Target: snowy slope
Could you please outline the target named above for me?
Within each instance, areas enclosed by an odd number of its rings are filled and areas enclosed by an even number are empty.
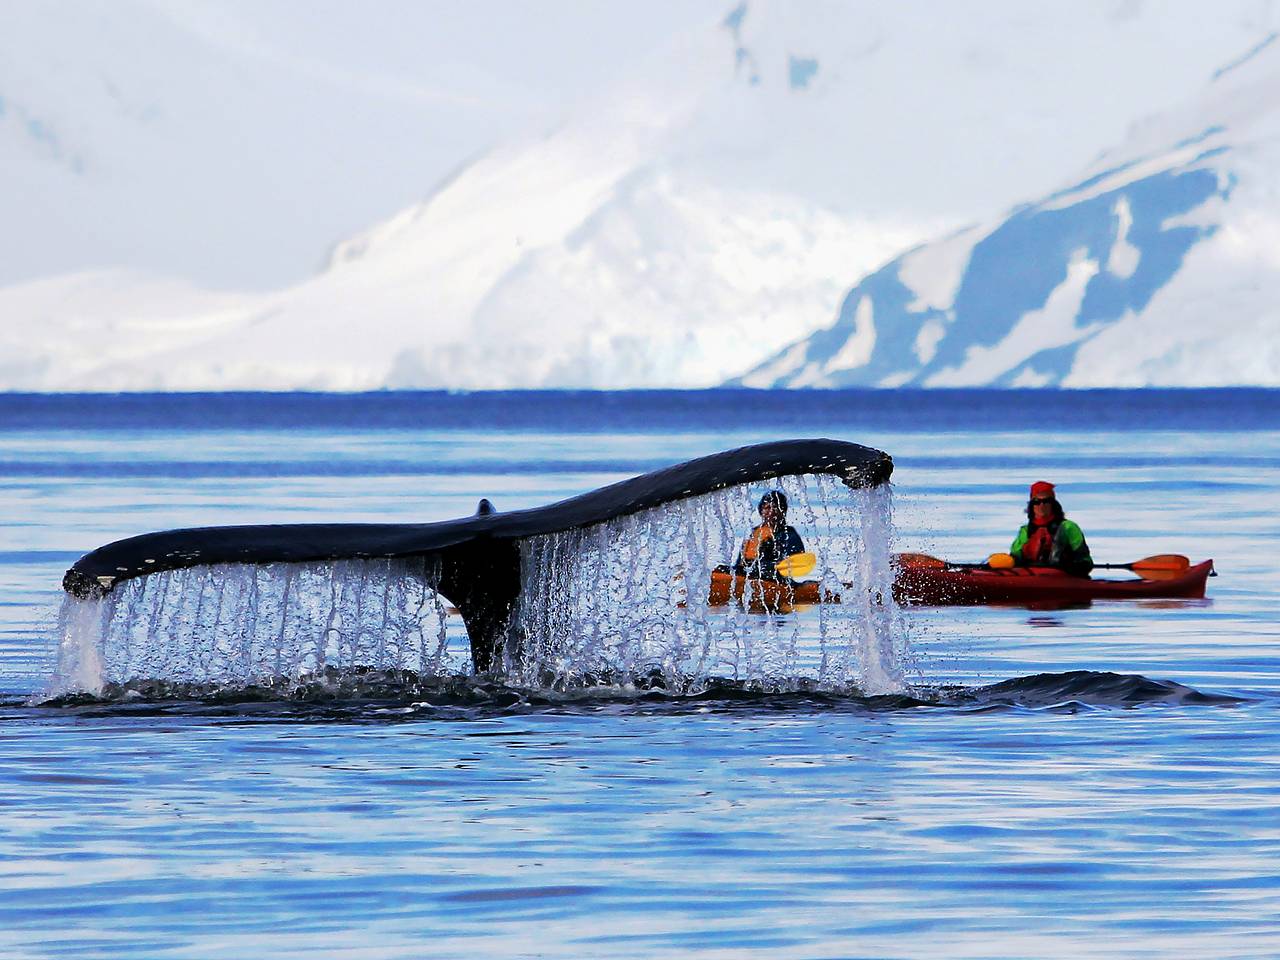
[[[130,272],[172,273],[191,282],[269,287],[314,273],[329,242],[412,197],[403,164],[382,163],[376,173],[368,172],[368,154],[403,150],[422,138],[406,133],[440,112],[464,113],[467,104],[438,104],[410,95],[391,97],[315,77],[294,66],[203,36],[169,14],[184,5],[122,0],[101,4],[61,0],[0,0],[0,171],[6,186],[0,197],[0,282],[12,283],[57,272],[123,267]],[[362,183],[363,199],[332,188],[350,178]]]
[[[0,286],[71,271],[118,266],[226,288],[270,289],[313,275],[335,242],[420,198],[436,182],[501,139],[561,118],[561,101],[583,82],[621,72],[604,58],[633,60],[678,28],[715,22],[721,6],[716,0],[655,0],[643,10],[619,5],[512,4],[495,30],[493,5],[384,0],[372,7],[304,0],[0,0],[0,269]],[[565,36],[567,25],[591,32],[592,44],[572,44]]]
[[[1008,3],[879,5],[752,3],[677,41],[619,86],[600,92],[554,133],[504,145],[469,165],[421,203],[339,245],[321,274],[284,290],[253,295],[205,294],[188,283],[105,269],[0,289],[0,387],[11,389],[370,389],[382,387],[704,386],[730,379],[831,321],[851,281],[901,250],[1003,207],[1078,168],[1123,134],[1134,117],[1201,89],[1214,69],[1256,43],[1263,25],[1245,0],[1206,13],[1202,4],[1097,3],[1063,18],[1057,5]],[[951,356],[960,339],[946,342],[955,284],[966,272],[981,231],[918,249],[897,277],[911,302],[935,304],[909,337],[974,381],[1004,363],[998,356],[966,368]],[[884,375],[855,382],[890,382],[904,371],[878,355],[889,341],[842,337],[817,374],[802,344],[748,381],[803,385],[880,364]],[[1088,282],[1092,255],[1065,261],[1075,286]],[[1067,310],[1071,286],[1051,306],[1055,317]]]
[[[1077,184],[1015,209],[1003,219],[914,248],[867,276],[846,296],[833,324],[778,351],[734,382],[756,387],[867,386],[1137,386],[1280,385],[1280,43],[1273,34],[1213,78],[1205,93],[1186,108],[1138,126],[1124,147],[1109,153]]]

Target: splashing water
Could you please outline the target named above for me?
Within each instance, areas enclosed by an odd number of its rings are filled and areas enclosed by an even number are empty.
[[[284,677],[303,677],[335,670],[341,673],[364,667],[440,675],[463,671],[469,664],[469,651],[447,629],[448,608],[430,586],[436,575],[431,561],[382,559],[309,564],[217,565],[162,572],[126,582],[104,598],[88,600],[65,597],[59,621],[58,667],[50,694],[99,690],[107,683],[123,683],[138,678],[240,687]]]
[[[782,691],[802,685],[875,694],[902,690],[906,632],[891,594],[891,506],[888,486],[851,490],[831,476],[795,476],[762,485],[732,487],[581,529],[522,540],[522,588],[501,670],[506,681],[525,688],[628,687],[655,679],[674,692],[699,692],[711,678],[727,678],[757,689]],[[141,679],[235,688],[370,670],[411,672],[415,677],[442,677],[470,671],[470,652],[460,620],[432,588],[439,574],[432,560],[346,560],[312,564],[220,565],[163,572],[124,582],[104,599],[65,599],[60,619],[58,670],[48,694],[57,696]],[[764,490],[781,488],[792,502],[787,521],[798,529],[820,562],[810,577],[843,601],[785,614],[706,605],[713,567],[732,561],[745,534],[759,521],[755,505]]]
[[[522,543],[522,600],[515,627],[518,642],[505,667],[510,675],[528,686],[565,686],[586,675],[627,678],[661,673],[667,686],[694,690],[708,677],[726,677],[768,689],[783,689],[801,679],[837,689],[853,685],[866,694],[901,690],[906,637],[891,594],[890,541],[890,494],[887,486],[852,491],[830,476],[803,476],[756,487],[739,486],[634,514],[585,529],[531,538]],[[760,521],[755,509],[760,495],[769,488],[782,488],[791,502],[787,521],[801,531],[820,564],[812,575],[824,592],[839,594],[843,602],[793,614],[757,613],[737,604],[715,609],[704,602],[710,590],[712,568],[733,559],[745,532]]]

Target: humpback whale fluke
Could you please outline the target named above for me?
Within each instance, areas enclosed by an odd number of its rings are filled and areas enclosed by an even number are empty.
[[[884,452],[853,443],[827,439],[806,439],[763,443],[702,457],[620,482],[546,506],[500,514],[483,498],[473,517],[424,524],[310,524],[203,527],[144,534],[102,546],[78,560],[63,578],[63,589],[76,598],[103,597],[124,581],[163,571],[219,564],[299,563],[351,559],[425,558],[434,590],[458,608],[467,628],[475,670],[489,670],[499,652],[521,593],[521,540],[591,526],[641,511],[734,486],[786,476],[809,474],[834,475],[851,488],[871,487],[889,481],[893,460]]]

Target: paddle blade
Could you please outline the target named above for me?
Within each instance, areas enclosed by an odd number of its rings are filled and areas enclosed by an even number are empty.
[[[1186,571],[1191,565],[1188,557],[1174,554],[1165,554],[1148,557],[1130,564],[1130,568],[1139,573],[1160,572],[1178,574]]]
[[[775,567],[778,575],[790,578],[803,576],[811,572],[817,565],[816,555],[812,553],[797,553],[783,559]]]
[[[1189,558],[1185,556],[1172,554],[1151,556],[1135,562],[1129,567],[1144,580],[1155,581],[1175,579],[1187,571],[1190,566]]]
[[[1014,557],[1007,553],[992,553],[987,560],[987,566],[993,569],[1012,569],[1016,565]]]
[[[1178,578],[1183,575],[1183,571],[1179,571],[1160,569],[1134,570],[1142,580],[1151,581],[1158,581],[1173,580]]]
[[[942,569],[948,566],[946,562],[936,557],[920,553],[900,553],[894,555],[894,562],[900,568],[921,567],[935,569]]]
[[[1191,566],[1188,556],[1172,554],[1164,554],[1149,557],[1127,564],[1095,564],[1096,569],[1124,569],[1131,570],[1145,580],[1167,580],[1176,578],[1186,572]]]

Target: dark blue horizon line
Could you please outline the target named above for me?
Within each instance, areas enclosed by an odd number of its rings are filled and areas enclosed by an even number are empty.
[[[1171,429],[1250,431],[1280,429],[1280,389],[1267,387],[1045,389],[1041,388],[857,388],[833,390],[779,390],[734,387],[689,390],[371,391],[357,393],[258,391],[186,393],[0,393],[0,432],[83,430],[333,430],[519,431],[533,433],[647,433],[667,430],[751,433],[783,430],[797,436],[844,428],[922,431],[1090,429],[1136,431]]]
[[[913,385],[894,387],[859,386],[843,387],[768,387],[722,386],[678,388],[383,388],[353,391],[296,390],[90,391],[28,391],[0,390],[0,402],[11,399],[187,398],[278,397],[355,398],[425,396],[437,397],[562,396],[593,395],[660,396],[727,394],[813,396],[850,394],[937,396],[983,394],[1010,395],[1114,395],[1255,393],[1280,395],[1280,386],[1242,384],[1223,386],[1073,387],[1054,385],[1039,387],[986,386],[964,387],[932,387]]]

